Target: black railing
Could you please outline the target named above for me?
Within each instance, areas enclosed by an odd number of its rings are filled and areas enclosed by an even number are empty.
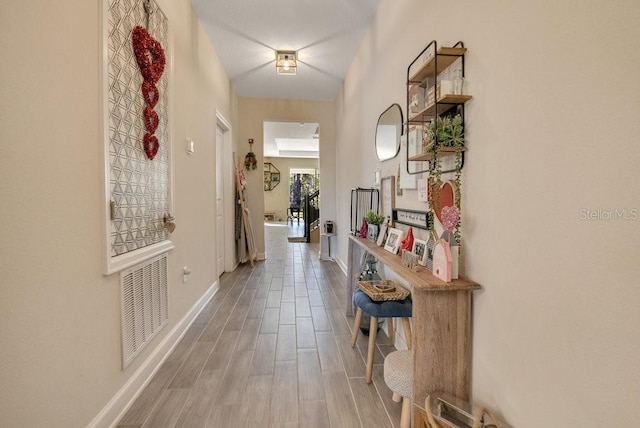
[[[311,232],[314,228],[318,226],[319,219],[320,215],[319,202],[319,190],[309,194],[305,195],[304,200],[304,218],[305,232],[306,242],[309,243],[311,242]]]

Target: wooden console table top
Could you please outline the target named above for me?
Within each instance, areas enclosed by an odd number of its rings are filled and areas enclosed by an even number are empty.
[[[449,291],[472,290],[481,289],[480,285],[466,278],[453,279],[451,283],[447,283],[436,277],[423,266],[418,266],[416,271],[402,265],[402,261],[400,256],[392,254],[376,244],[376,243],[367,239],[349,235],[349,239],[354,243],[373,255],[382,263],[392,270],[412,287],[412,291],[416,290],[427,291]]]

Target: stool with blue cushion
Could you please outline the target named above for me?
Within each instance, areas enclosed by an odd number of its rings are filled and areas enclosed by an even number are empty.
[[[359,326],[362,320],[363,312],[371,316],[365,378],[367,384],[371,382],[373,367],[373,363],[378,325],[378,318],[388,318],[389,337],[393,346],[394,335],[392,318],[401,318],[405,334],[408,349],[411,350],[411,343],[412,339],[409,319],[412,315],[412,302],[410,298],[399,301],[374,301],[365,293],[359,289],[354,293],[354,303],[357,308],[352,333],[352,337],[351,346],[354,347],[356,343],[358,334]]]

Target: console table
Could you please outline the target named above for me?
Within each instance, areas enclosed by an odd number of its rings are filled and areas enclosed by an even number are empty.
[[[435,277],[425,267],[419,266],[417,272],[402,265],[401,257],[392,254],[368,240],[349,235],[347,293],[349,300],[357,284],[358,269],[363,251],[368,252],[407,283],[412,293],[413,307],[413,329],[412,347],[414,351],[413,406],[415,412],[419,412],[425,401],[427,395],[437,391],[447,393],[466,401],[470,400],[471,372],[471,319],[472,291],[481,288],[478,284],[463,277],[447,283]],[[350,299],[347,306],[347,315],[353,315],[353,308]]]

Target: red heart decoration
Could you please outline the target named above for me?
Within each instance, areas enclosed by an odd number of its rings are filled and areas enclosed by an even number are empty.
[[[143,146],[146,154],[149,159],[152,160],[154,159],[159,149],[160,145],[158,140],[156,136],[151,134],[147,133],[144,136]]]
[[[133,30],[132,35],[133,48],[136,58],[138,64],[144,79],[156,83],[160,78],[164,70],[166,62],[164,51],[161,44],[150,35],[146,29],[140,26],[136,26]]]
[[[442,208],[450,206],[455,206],[455,197],[456,191],[454,188],[454,183],[450,181],[445,181],[439,190],[431,189],[435,192],[434,195],[439,195],[438,199],[434,201],[435,205],[434,210],[438,221],[443,225]]]
[[[159,117],[157,113],[152,108],[147,106],[144,110],[145,125],[147,130],[150,134],[154,134],[159,124]]]
[[[146,105],[153,109],[157,104],[159,100],[159,93],[157,88],[153,82],[146,80],[144,80],[142,84],[142,92]]]

